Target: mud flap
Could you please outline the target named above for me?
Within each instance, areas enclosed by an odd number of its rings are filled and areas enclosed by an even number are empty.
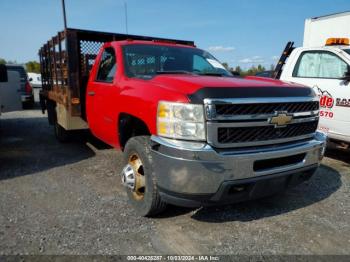
[[[56,103],[54,101],[43,98],[44,104],[44,106],[42,106],[42,110],[45,110],[46,108],[48,115],[48,120],[50,125],[54,125],[57,121],[56,107]],[[41,104],[41,99],[40,102]]]
[[[39,94],[39,99],[42,112],[42,114],[45,114],[45,110],[47,110],[46,101],[45,97],[42,93],[41,91]]]

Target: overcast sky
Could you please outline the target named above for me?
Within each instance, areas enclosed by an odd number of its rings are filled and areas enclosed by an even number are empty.
[[[232,66],[239,65],[246,68],[252,65],[262,64],[267,67],[274,62],[280,54],[287,41],[292,40],[298,45],[302,44],[304,22],[305,18],[318,16],[350,10],[350,0],[295,0],[291,1],[271,0],[262,1],[258,0],[243,1],[233,0],[145,0],[66,0],[68,27],[107,31],[121,33],[126,31],[124,2],[127,2],[128,18],[128,29],[130,34],[136,34],[183,39],[195,41],[198,47],[209,51],[220,60]],[[26,62],[30,60],[38,60],[37,51],[42,44],[63,28],[61,0],[0,0],[0,57],[19,62]]]

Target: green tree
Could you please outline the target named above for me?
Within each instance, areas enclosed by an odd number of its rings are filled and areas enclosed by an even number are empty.
[[[234,71],[239,73],[240,75],[244,77],[245,76],[249,76],[253,75],[253,76],[260,72],[266,71],[266,68],[262,65],[260,64],[256,66],[254,65],[253,65],[249,68],[245,70],[240,67],[241,66],[236,66],[234,69]],[[274,69],[274,67],[275,66],[271,65],[270,68]]]
[[[240,74],[241,75],[243,71],[241,67],[240,66],[236,66],[234,69],[234,71]]]
[[[36,61],[30,61],[26,63],[25,64],[27,71],[28,72],[36,73],[40,73],[40,64]]]
[[[15,60],[6,60],[8,61],[4,60],[6,59],[0,58],[0,64],[17,64],[17,61]]]
[[[230,70],[229,66],[227,62],[223,62],[222,65],[228,70]]]
[[[261,72],[266,71],[265,67],[259,64],[257,68],[257,72]]]
[[[9,60],[5,62],[8,64],[17,64],[17,61],[15,60]]]

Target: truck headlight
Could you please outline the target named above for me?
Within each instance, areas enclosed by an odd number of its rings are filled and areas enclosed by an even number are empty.
[[[170,102],[160,101],[158,105],[157,118],[157,131],[159,136],[177,139],[191,140],[195,140],[202,141],[206,140],[205,130],[204,111],[203,105],[180,103],[176,103]]]

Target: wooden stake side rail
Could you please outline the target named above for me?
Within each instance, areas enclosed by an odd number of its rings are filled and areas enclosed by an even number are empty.
[[[168,39],[162,38],[112,33],[84,30],[67,28],[66,30],[60,32],[46,43],[39,51],[39,55],[41,67],[42,81],[43,90],[42,93],[45,98],[52,100],[65,106],[71,116],[80,116],[85,120],[85,98],[86,86],[91,68],[100,49],[105,42],[125,40],[127,39],[155,41],[165,41],[179,44],[195,46],[193,41]]]

